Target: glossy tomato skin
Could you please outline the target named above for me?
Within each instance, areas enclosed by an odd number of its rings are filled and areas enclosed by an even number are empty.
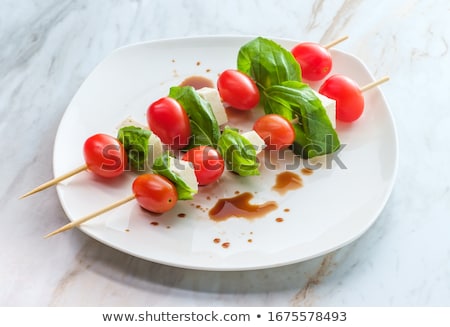
[[[163,213],[172,209],[176,204],[178,200],[177,192],[174,184],[165,177],[160,175],[150,173],[148,174],[139,175],[134,181],[132,185],[132,189],[137,201],[142,208],[155,213]]]
[[[311,81],[316,81],[321,80],[327,76],[331,70],[332,66],[332,58],[330,52],[319,44],[311,42],[305,42],[297,45],[291,50],[292,54],[300,65],[303,79]]]
[[[190,122],[186,112],[181,105],[181,104],[174,99],[169,97],[163,97],[150,105],[147,111],[147,119],[150,130],[156,134],[160,138],[162,142],[168,145],[173,149],[181,149],[188,145],[191,134]]]
[[[259,91],[254,81],[247,75],[237,70],[229,69],[222,72],[217,81],[217,87],[222,100],[234,108],[241,110],[249,110],[255,107],[259,103],[260,97]]]
[[[353,80],[346,76],[338,74],[330,77],[325,81],[319,89],[319,93],[320,93],[332,99],[336,100],[336,119],[345,122],[352,122],[358,119],[362,115],[364,108],[364,98],[358,84]]]
[[[278,150],[283,149],[289,146],[294,142],[295,136],[295,132],[293,127],[291,123],[286,119],[280,115],[276,114],[268,114],[261,117],[255,121],[253,128],[260,137],[264,140],[266,144],[266,148],[270,150]]]
[[[187,151],[182,158],[183,160],[191,162],[194,168],[194,171],[199,185],[207,185],[212,183],[216,181],[220,178],[223,173],[224,169],[224,161],[222,157],[217,150],[209,146],[198,146]]]
[[[122,143],[115,138],[109,135],[99,133],[101,134],[96,134],[88,138],[84,143],[83,150],[84,157],[88,170],[99,176],[107,178],[113,178],[122,174],[127,166],[127,156]]]

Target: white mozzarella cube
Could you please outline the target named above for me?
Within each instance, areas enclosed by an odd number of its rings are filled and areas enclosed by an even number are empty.
[[[194,169],[191,163],[177,158],[170,157],[169,164],[169,169],[175,174],[185,181],[187,185],[197,193],[198,191],[198,183],[196,178]]]
[[[164,147],[163,149],[163,144],[159,137],[155,134],[153,132],[149,138],[149,148],[148,161],[149,167],[151,167],[156,158],[160,157],[163,153]]]
[[[152,167],[153,163],[155,159],[162,155],[163,151],[163,144],[159,137],[152,132],[149,138],[148,147],[148,158],[147,167]],[[149,130],[148,127],[136,121],[132,117],[128,117],[123,121],[121,122],[117,128],[119,130],[124,127],[131,126],[137,127],[145,130]]]
[[[313,90],[313,91],[322,103],[322,104],[326,111],[327,115],[329,118],[333,128],[336,128],[336,101],[325,96]]]
[[[240,134],[244,137],[252,144],[254,145],[256,152],[256,154],[258,154],[264,149],[266,145],[263,139],[253,130]]]
[[[227,123],[228,119],[226,112],[217,89],[208,87],[204,87],[198,90],[197,89],[198,94],[205,100],[210,103],[211,106],[214,114],[219,125],[219,126],[224,124]]]
[[[119,130],[124,127],[131,126],[137,127],[140,128],[147,130],[149,130],[149,128],[145,125],[135,120],[130,116],[129,116],[120,123],[116,128]]]

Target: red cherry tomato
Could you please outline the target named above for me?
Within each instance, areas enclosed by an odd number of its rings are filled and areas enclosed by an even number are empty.
[[[147,111],[147,119],[150,129],[160,138],[162,142],[168,145],[173,149],[181,149],[188,145],[191,132],[189,119],[186,112],[180,104],[175,99],[168,97],[163,97],[150,105]]]
[[[220,178],[224,170],[224,163],[223,159],[217,150],[209,146],[199,146],[189,150],[182,158],[183,160],[191,162],[193,165],[195,174],[199,185],[206,185],[214,182]]]
[[[280,115],[276,114],[268,114],[261,117],[255,121],[253,128],[256,132],[265,142],[268,149],[275,150],[279,150],[287,147],[291,145],[294,141],[295,137],[295,133],[292,124],[286,119]]]
[[[173,183],[168,180],[167,178],[160,175],[148,173],[150,174],[139,175],[134,181],[132,185],[132,189],[137,201],[142,208],[155,213],[162,213],[168,211],[174,207],[178,199],[177,191]]]
[[[327,49],[316,43],[308,42],[297,44],[291,51],[293,55],[297,61],[300,65],[302,73],[302,77],[307,80],[312,81],[317,81],[322,79],[331,71],[332,65],[332,59],[331,55]]]
[[[101,177],[112,178],[122,174],[127,164],[127,157],[123,145],[114,137],[104,134],[95,134],[87,139],[84,144],[83,151],[85,160],[88,170]]]
[[[352,122],[359,118],[362,114],[364,109],[364,98],[357,83],[351,79],[343,75],[333,75],[323,83],[319,90],[320,93],[332,99],[336,100],[336,119],[345,122]]]
[[[254,81],[247,75],[237,70],[230,69],[224,71],[219,77],[217,83],[217,87],[222,100],[234,108],[242,110],[249,110],[256,106],[259,103],[260,97],[259,91]]]

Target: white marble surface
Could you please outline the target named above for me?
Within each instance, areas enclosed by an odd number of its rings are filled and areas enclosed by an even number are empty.
[[[0,128],[2,154],[0,182],[1,229],[0,306],[450,306],[450,171],[447,167],[450,154],[448,142],[450,121],[449,103],[450,67],[449,53],[450,31],[448,23],[450,4],[445,0],[420,1],[414,0],[382,1],[377,0],[313,1],[222,1],[218,0],[170,1],[27,1],[1,0],[0,5]],[[67,221],[54,189],[19,202],[17,197],[32,186],[52,177],[52,149],[57,127],[66,107],[82,82],[99,61],[115,48],[138,41],[206,34],[250,34],[326,42],[345,34],[351,37],[340,48],[361,58],[376,76],[391,75],[391,81],[381,87],[394,112],[400,140],[400,161],[398,177],[391,197],[375,225],[357,241],[331,254],[302,263],[267,270],[240,272],[202,272],[168,267],[134,258],[98,243],[77,230],[66,233],[63,237],[44,240],[41,236]]]

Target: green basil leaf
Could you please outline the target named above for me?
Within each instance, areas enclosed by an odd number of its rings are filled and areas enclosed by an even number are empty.
[[[296,135],[293,147],[294,153],[300,155],[304,158],[309,158],[334,152],[338,150],[340,146],[340,142],[336,132],[331,123],[321,102],[308,85],[300,82],[292,81],[286,81],[279,85],[275,85],[265,90],[266,96],[265,111],[279,113],[288,119],[298,118],[298,123],[293,125]]]
[[[253,78],[261,91],[271,86],[280,84],[285,81],[291,80],[301,82],[301,70],[300,66],[290,51],[287,50],[275,42],[265,38],[259,37],[243,45],[240,49],[237,60],[237,66],[239,70]]]
[[[236,130],[226,126],[218,141],[218,149],[225,162],[228,169],[242,176],[259,175],[259,164],[256,155],[256,151],[253,144],[252,144]]]
[[[294,118],[294,113],[290,103],[284,99],[284,90],[276,87],[270,87],[265,95],[264,110],[266,114],[277,114],[282,116],[291,122]]]
[[[192,199],[194,195],[198,192],[198,189],[193,189],[185,179],[178,173],[176,171],[174,167],[174,162],[175,158],[171,156],[167,151],[159,157],[154,161],[152,168],[154,172],[167,178],[175,185],[177,192],[179,200],[188,200]]]
[[[192,148],[196,146],[203,145],[216,146],[220,135],[220,129],[214,114],[210,105],[207,101],[200,97],[193,87],[189,86],[175,86],[170,88],[169,97],[170,97],[178,101],[184,109],[189,117],[192,135],[189,141],[189,144],[187,148]]]
[[[120,129],[118,133],[117,139],[123,144],[125,151],[127,155],[130,168],[136,171],[145,171],[147,166],[149,151],[149,139],[152,133],[148,130],[133,126],[127,126]]]

